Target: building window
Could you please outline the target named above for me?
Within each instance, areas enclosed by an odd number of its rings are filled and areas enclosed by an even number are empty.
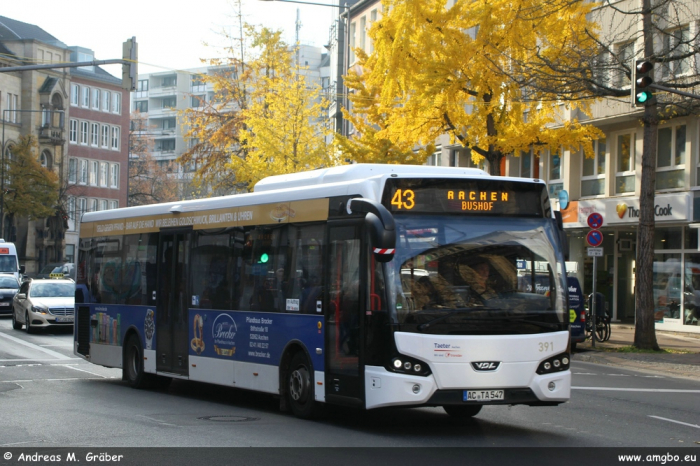
[[[605,178],[606,156],[606,138],[591,142],[593,146],[594,158],[589,158],[583,155],[582,184],[582,196],[596,196],[605,194]]]
[[[635,192],[635,162],[634,133],[618,135],[617,140],[617,162],[616,185],[616,193],[618,194]]]
[[[45,150],[44,152],[43,150],[40,156],[40,163],[42,167],[50,169],[52,164],[51,163],[51,156],[49,152]]]
[[[67,204],[68,209],[67,213],[70,220],[75,221],[76,217],[76,211],[75,213],[76,207],[76,198],[71,196],[72,197],[68,197],[68,201]]]
[[[93,212],[97,211],[97,199],[94,199],[92,198],[88,200],[88,210],[89,212]]]
[[[90,185],[95,186],[97,185],[98,178],[99,172],[99,163],[96,161],[91,161],[90,166],[91,164],[90,175]]]
[[[88,143],[88,122],[86,121],[80,121],[80,144],[87,145]]]
[[[164,140],[157,141],[156,147],[156,151],[157,150],[164,152],[171,152],[175,150],[175,140],[173,139],[162,139]]]
[[[142,101],[136,101],[134,104],[134,111],[142,113],[147,113],[148,111],[148,102],[149,101],[146,100]]]
[[[82,87],[82,107],[89,108],[90,100],[90,88],[85,86],[86,87]]]
[[[99,210],[101,211],[108,210],[108,201],[104,199],[100,199],[102,200],[99,200]]]
[[[77,220],[80,220],[82,216],[87,210],[87,199],[85,198],[80,198],[78,199],[77,208],[77,213],[78,217]]]
[[[549,194],[551,198],[559,198],[559,193],[563,188],[563,179],[562,177],[564,172],[563,165],[563,159],[560,150],[553,151],[550,151],[548,161],[548,168],[549,178],[548,182]]]
[[[512,171],[512,176],[527,178],[534,178],[533,164],[534,156],[531,149],[530,151],[521,151],[519,157],[515,157],[512,164],[515,167]]]
[[[91,123],[90,142],[91,145],[97,147],[99,144],[99,124],[97,123]]]
[[[69,158],[69,174],[68,179],[69,183],[74,184],[77,182],[77,159],[73,158]]]
[[[110,186],[113,188],[118,188],[119,180],[119,164],[113,164],[111,165]]]
[[[167,77],[163,77],[162,83],[162,87],[168,87],[175,86],[176,84],[176,76],[165,76]]]
[[[162,100],[162,108],[167,109],[176,107],[177,103],[176,97],[168,97],[163,99]]]
[[[78,173],[79,177],[79,183],[84,185],[88,183],[89,176],[88,161],[84,159],[81,159],[79,163],[80,168]]]
[[[364,15],[360,20],[360,48],[364,51],[366,52],[365,48],[366,46],[366,18]]]
[[[370,28],[372,24],[373,23],[377,21],[377,9],[375,9],[371,11],[370,16]],[[369,37],[369,50],[370,54],[375,51],[374,50],[374,43],[371,37]]]
[[[119,208],[119,204],[118,200],[111,200],[110,203],[110,209],[117,209]]]
[[[100,98],[101,90],[93,87],[92,92],[92,108],[96,110],[100,110]]]
[[[113,150],[119,150],[120,128],[118,127],[112,127],[112,144],[111,146]]]
[[[102,125],[101,129],[102,131],[101,146],[105,148],[109,148],[109,141],[110,131],[109,126],[105,125]]]
[[[69,122],[69,142],[75,144],[77,143],[78,139],[78,121],[72,118]]]
[[[71,93],[70,100],[71,106],[77,106],[79,105],[80,93],[80,86],[77,84],[72,84],[71,87]]]
[[[149,87],[149,85],[148,87],[149,81],[147,80],[139,80],[138,82],[136,91],[148,91]]]
[[[618,70],[614,76],[614,82],[617,87],[622,88],[630,88],[630,80],[623,70],[623,67],[626,68],[630,66],[632,58],[634,55],[634,41],[617,45],[617,58],[619,62],[615,68]]]
[[[442,152],[443,151],[439,150],[429,156],[426,160],[426,165],[433,166],[440,166],[441,164],[441,158]]]
[[[107,187],[108,167],[108,163],[104,162],[100,162],[99,182],[99,186],[103,187]]]
[[[352,65],[355,61],[355,56],[354,49],[356,46],[356,23],[351,23],[350,28],[350,39],[349,60],[349,64]]]
[[[675,30],[667,32],[663,39],[664,50],[665,54],[671,57],[676,57],[688,55],[691,51],[691,45],[693,41],[690,36],[690,32],[689,25]],[[691,64],[692,56],[687,56],[684,58],[675,58],[667,63],[662,64],[661,69],[661,73],[664,79],[671,77],[677,77],[689,73],[691,69]]]
[[[656,189],[664,189],[685,188],[685,183],[686,138],[686,125],[678,125],[680,126],[660,128],[658,132],[657,162]]]
[[[75,261],[75,245],[71,244],[67,244],[66,246],[65,253],[65,257],[66,261],[70,263],[74,263]]]
[[[106,90],[103,93],[103,100],[104,98],[103,107],[103,111],[106,112],[110,112],[111,106],[111,101],[110,96],[111,98],[111,92]]]
[[[121,93],[117,92],[114,92],[112,96],[112,113],[119,114],[121,114]]]

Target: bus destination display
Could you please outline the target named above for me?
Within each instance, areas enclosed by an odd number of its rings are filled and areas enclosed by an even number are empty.
[[[543,205],[547,200],[545,189],[543,185],[513,181],[486,179],[482,180],[428,179],[388,179],[383,198],[383,204],[393,213],[403,212],[420,213],[459,213],[483,215],[510,215],[543,217],[547,206]]]

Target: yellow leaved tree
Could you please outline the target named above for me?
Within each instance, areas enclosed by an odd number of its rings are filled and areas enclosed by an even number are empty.
[[[521,0],[459,0],[450,8],[444,0],[383,0],[384,17],[373,24],[369,34],[376,50],[369,56],[358,50],[358,65],[347,78],[354,115],[346,114],[359,134],[353,139],[339,138],[338,145],[344,156],[358,161],[400,163],[423,162],[433,149],[431,145],[439,136],[448,135],[451,144],[457,143],[470,150],[473,161],[488,160],[491,174],[499,174],[501,161],[505,155],[522,151],[567,148],[575,150],[583,149],[592,157],[591,141],[603,135],[595,127],[581,124],[576,114],[585,115],[591,102],[584,90],[568,89],[555,70],[560,69],[563,75],[579,56],[571,52],[570,46],[596,48],[595,40],[589,33],[596,28],[585,17],[594,4],[588,2]],[[540,69],[532,69],[532,63],[541,63]]]
[[[229,47],[230,58],[226,60],[212,60],[209,64],[220,68],[217,72],[201,76],[202,81],[213,84],[214,98],[184,112],[186,136],[193,142],[190,149],[178,159],[181,164],[194,167],[194,182],[200,186],[200,192],[211,195],[226,194],[250,190],[258,180],[271,175],[290,173],[333,164],[330,147],[326,144],[322,120],[324,104],[319,86],[311,83],[304,74],[307,70],[294,62],[294,50],[281,40],[281,32],[244,24],[245,37],[241,37],[241,54],[251,54],[252,59],[234,57],[238,50]]]

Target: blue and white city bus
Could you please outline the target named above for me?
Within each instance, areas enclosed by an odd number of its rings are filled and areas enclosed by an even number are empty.
[[[418,166],[357,164],[266,178],[256,185],[253,193],[87,213],[82,217],[76,295],[75,354],[99,365],[123,369],[123,378],[134,388],[150,387],[175,378],[259,391],[279,396],[281,408],[308,419],[327,403],[370,409],[389,406],[442,406],[449,415],[471,418],[485,405],[557,406],[570,398],[569,323],[564,262],[565,239],[560,220],[551,209],[546,184],[539,180],[493,177],[478,169]],[[518,271],[524,261],[549,274],[550,291],[545,295],[519,288]]]

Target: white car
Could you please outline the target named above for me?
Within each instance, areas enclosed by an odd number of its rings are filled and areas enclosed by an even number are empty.
[[[13,329],[18,330],[25,326],[27,333],[33,333],[34,329],[56,326],[68,327],[73,325],[75,309],[75,283],[69,279],[32,279],[21,284],[19,291],[13,300],[12,306],[13,310],[12,317]]]

